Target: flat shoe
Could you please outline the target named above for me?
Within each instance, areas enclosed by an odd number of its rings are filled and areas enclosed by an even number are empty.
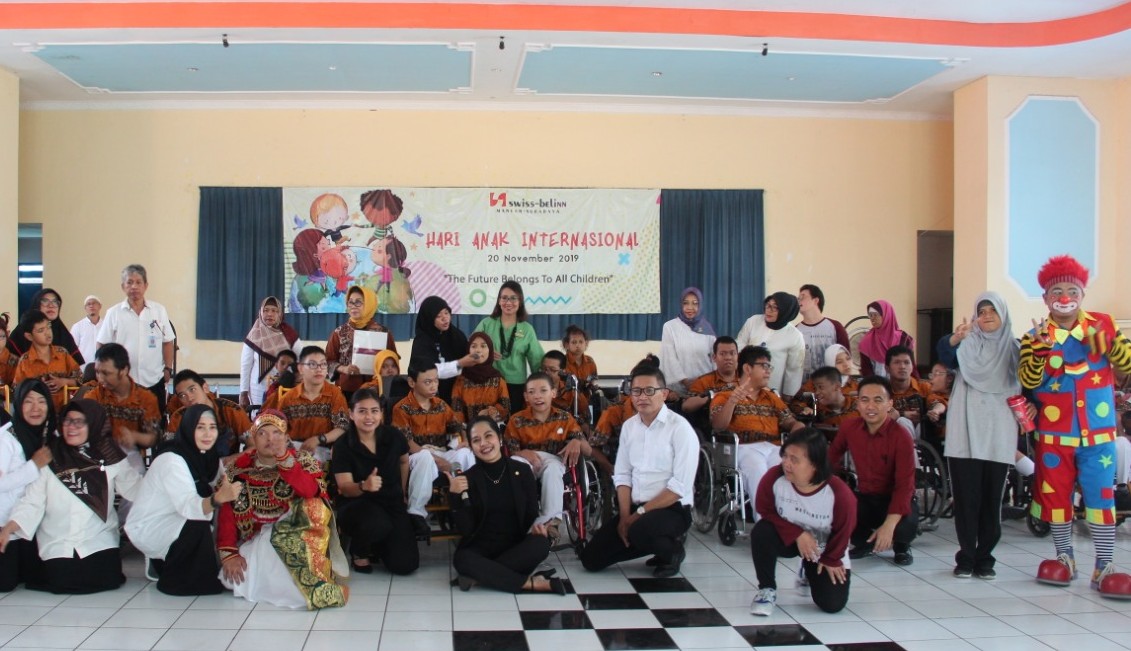
[[[351,562],[351,566],[352,570],[358,573],[363,574],[370,574],[374,571],[372,562],[365,565],[359,565],[356,559]]]
[[[564,597],[567,593],[566,587],[564,583],[560,578],[553,577],[548,579],[550,587],[550,591],[559,595]]]

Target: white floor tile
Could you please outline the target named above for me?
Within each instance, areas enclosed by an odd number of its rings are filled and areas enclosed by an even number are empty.
[[[1102,636],[1094,634],[1085,634],[1081,635],[1042,635],[1035,638],[1050,647],[1062,651],[1078,651],[1082,650],[1093,651],[1115,651],[1128,649],[1127,640],[1116,642]]]
[[[302,651],[378,651],[381,635],[373,631],[318,631],[310,634]]]
[[[968,604],[987,614],[995,616],[1008,615],[1040,615],[1048,613],[1044,609],[1026,600],[1014,598],[1002,599],[989,599],[980,598],[965,600]]]
[[[889,641],[885,635],[867,623],[859,621],[846,621],[844,622],[832,622],[805,624],[805,628],[825,644],[877,642],[882,641]]]
[[[443,612],[436,612],[423,612],[401,613],[386,617],[384,621],[384,631],[452,631],[453,614],[449,611]]]
[[[749,643],[733,629],[728,627],[691,627],[687,628],[673,628],[667,629],[668,634],[680,649],[716,649],[749,647]]]
[[[385,616],[385,612],[351,611],[346,608],[336,608],[318,611],[312,630],[317,631],[337,630],[344,631],[364,631],[379,632],[382,628]]]
[[[468,592],[457,591],[452,593],[452,607],[454,612],[470,610],[502,610],[517,611],[518,607],[515,595],[483,589],[474,589]]]
[[[228,647],[230,651],[263,651],[269,649],[273,651],[301,651],[306,642],[307,632],[260,630],[245,630],[238,632]]]
[[[458,610],[453,613],[453,630],[460,631],[524,630],[519,612],[515,607],[509,610],[492,610],[480,611]]]
[[[898,643],[907,651],[977,651],[976,647],[962,640],[953,639],[951,640],[938,640],[902,641]]]
[[[93,627],[67,626],[45,626],[35,625],[27,628],[7,643],[6,648],[29,647],[60,648],[75,648],[93,634],[97,629]]]
[[[808,628],[810,623],[834,622],[858,622],[862,619],[848,609],[835,613],[826,613],[811,602],[791,605],[782,605],[779,600],[778,608],[784,611],[797,622],[803,624]]]
[[[991,617],[957,617],[934,620],[940,625],[965,639],[987,637],[1011,637],[1024,634],[1024,632],[1008,625],[998,619]]]
[[[423,632],[387,631],[382,634],[379,646],[380,651],[452,651],[452,636],[450,632]]]
[[[23,631],[27,627],[24,625],[18,625],[0,624],[0,645],[4,644],[15,637]],[[4,610],[1,606],[0,610]]]
[[[575,610],[582,610],[582,606],[577,596],[573,594],[562,596],[554,594],[520,594],[515,596],[519,611]]]
[[[389,597],[387,604],[387,612],[450,612],[452,608],[452,600],[450,596],[446,595],[423,596],[419,595],[393,595]]]
[[[123,651],[149,651],[161,638],[165,631],[157,629],[120,629],[104,628],[96,631],[79,646],[79,650],[93,649]]]
[[[24,626],[33,624],[42,617],[52,610],[53,606],[37,606],[9,605],[5,600],[0,603],[0,625],[17,625]]]
[[[107,607],[73,607],[62,605],[53,609],[38,622],[39,625],[98,627],[102,625],[117,612],[119,608]]]
[[[998,619],[1030,636],[1072,634],[1080,634],[1092,632],[1072,622],[1070,618],[1051,617],[1047,615],[1008,615],[997,617]]]
[[[958,637],[954,633],[932,621],[920,618],[912,620],[906,619],[868,620],[871,625],[892,640],[902,643],[906,641],[919,640],[952,640]]]
[[[1050,648],[1028,636],[1019,637],[1003,637],[971,638],[966,641],[982,651],[1021,651],[1042,650]]]
[[[526,631],[526,637],[530,651],[561,651],[567,649],[571,651],[604,651],[604,648],[594,630],[588,629],[574,630],[552,631],[548,630]]]
[[[689,608],[706,608],[710,607],[709,603],[700,593],[690,593],[672,592],[670,593],[641,593],[641,597],[649,608],[656,609]]]
[[[238,631],[232,630],[173,628],[166,632],[157,644],[153,647],[154,651],[224,651],[232,641]]]
[[[221,610],[190,610],[184,612],[174,624],[172,628],[209,629],[236,630],[240,629],[250,614],[249,612],[242,610],[225,611]]]
[[[183,610],[152,609],[123,609],[119,610],[102,625],[103,629],[108,628],[124,628],[157,629],[165,630],[171,627],[184,612]]]
[[[243,623],[242,630],[306,631],[310,631],[318,613],[306,611],[261,612],[257,609],[251,613]]]
[[[851,594],[848,609],[864,621],[887,620],[903,620],[910,619],[921,620],[924,615],[909,606],[896,602],[874,602],[852,603]]]

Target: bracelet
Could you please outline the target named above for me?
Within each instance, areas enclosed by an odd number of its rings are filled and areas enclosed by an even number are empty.
[[[234,552],[224,556],[221,560],[221,564],[225,563],[229,560],[236,558],[241,558],[241,556],[238,552]]]
[[[220,503],[216,499],[215,492],[209,498],[209,500],[213,510],[216,510],[220,508]]]

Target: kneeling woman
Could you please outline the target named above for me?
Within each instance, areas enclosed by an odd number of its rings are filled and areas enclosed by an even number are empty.
[[[759,590],[751,606],[752,615],[771,616],[776,600],[775,568],[778,558],[802,557],[802,570],[809,585],[814,603],[824,612],[835,613],[843,609],[848,601],[850,575],[848,545],[856,519],[856,499],[844,481],[831,475],[827,452],[827,439],[818,429],[804,428],[789,435],[782,452],[782,464],[770,469],[760,483],[756,495],[756,509],[761,519],[754,526],[751,536],[751,548]]]
[[[478,462],[463,475],[449,477],[450,500],[456,524],[463,536],[454,555],[453,564],[459,575],[459,586],[466,591],[475,582],[498,590],[515,593],[525,591],[565,593],[565,586],[559,578],[549,576],[553,571],[531,574],[549,555],[550,544],[545,525],[534,523],[538,516],[538,490],[529,465],[502,457],[502,441],[498,426],[492,418],[480,416],[472,421],[469,430],[469,445]]]
[[[236,595],[254,602],[264,602],[283,607],[315,609],[345,605],[349,588],[339,584],[340,577],[348,576],[348,567],[337,536],[334,515],[327,501],[322,465],[307,452],[294,450],[289,443],[286,418],[280,411],[265,409],[258,414],[252,429],[253,451],[242,453],[227,471],[228,481],[242,483],[244,488],[236,500],[221,507],[217,527],[217,542],[221,559],[221,582]]]
[[[408,472],[409,459],[407,442],[403,434],[384,422],[378,390],[363,387],[353,394],[351,401],[351,427],[334,444],[330,467],[338,487],[337,514],[343,537],[349,536],[353,570],[367,574],[372,572],[371,560],[379,559],[392,574],[408,575],[419,567],[419,551],[405,503],[404,483]]]
[[[27,582],[27,588],[62,594],[86,594],[115,589],[124,583],[119,547],[119,522],[112,502],[115,492],[130,500],[137,500],[143,478],[126,461],[125,455],[111,437],[105,410],[94,400],[80,399],[68,404],[61,413],[62,433],[52,433],[47,441],[53,459],[28,486],[22,499],[12,512],[11,519],[0,531],[0,551],[4,551],[12,534],[26,540],[35,537],[43,564],[40,576]]]
[[[211,526],[212,514],[220,505],[235,500],[243,487],[240,483],[227,481],[226,475],[222,475],[217,489],[213,490],[211,483],[217,476],[221,460],[214,446],[218,437],[217,419],[213,409],[204,405],[193,405],[186,410],[173,440],[159,450],[145,477],[142,494],[132,507],[125,529],[132,543],[151,561],[158,574],[157,589],[166,594],[179,595],[219,594],[224,589],[218,578],[219,566]]]

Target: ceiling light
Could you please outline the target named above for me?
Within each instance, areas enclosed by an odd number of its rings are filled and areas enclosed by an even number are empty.
[[[654,77],[660,77],[663,75],[662,71],[654,71],[650,74]]]
[[[195,67],[189,67],[188,66],[187,71],[190,72],[194,73],[199,71],[199,68]]]
[[[329,66],[329,68],[330,71],[335,71],[337,70],[337,66],[333,65]]]

